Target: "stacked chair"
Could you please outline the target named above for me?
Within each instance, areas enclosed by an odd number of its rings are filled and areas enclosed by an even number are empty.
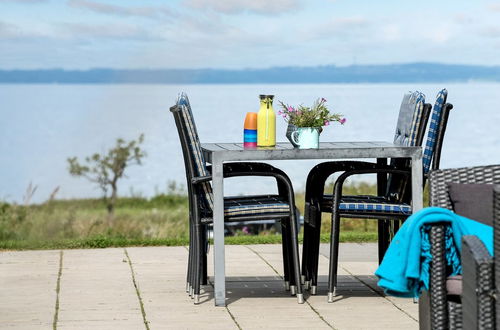
[[[474,236],[464,236],[462,240],[462,276],[450,277],[451,271],[446,259],[445,232],[449,230],[448,225],[444,223],[431,225],[429,231],[431,247],[432,261],[430,269],[429,291],[423,293],[419,300],[419,319],[420,329],[494,329],[500,327],[500,306],[497,290],[495,299],[495,287],[500,286],[500,186],[500,165],[480,166],[437,170],[431,171],[429,176],[430,188],[430,205],[454,210],[454,204],[450,192],[450,185],[455,184],[463,184],[457,189],[463,189],[470,198],[474,198],[467,190],[467,186],[482,184],[496,185],[492,196],[473,202],[473,208],[485,208],[492,205],[494,233],[494,251],[495,257],[493,270],[493,259],[479,239]],[[471,218],[475,217],[465,214],[460,214]]]
[[[303,258],[302,263],[302,277],[311,294],[316,294],[321,221],[322,212],[332,213],[332,223],[330,243],[330,257],[328,291],[328,301],[332,302],[336,293],[340,227],[340,217],[377,219],[379,223],[379,262],[383,257],[389,241],[389,228],[396,230],[400,221],[405,219],[412,213],[411,204],[411,172],[408,160],[393,159],[388,166],[385,159],[380,159],[375,163],[352,161],[341,161],[321,163],[312,169],[308,176],[306,185]],[[423,141],[431,107],[430,103],[425,105],[425,97],[422,93],[414,92],[405,95],[402,102],[395,134],[394,143],[404,146],[421,146]],[[448,92],[444,89],[438,93],[432,112],[423,159],[423,174],[427,174],[430,169],[439,167],[441,149],[449,113],[453,106],[446,102]],[[341,191],[345,180],[351,176],[359,174],[377,174],[377,196],[344,196]],[[329,176],[341,172],[334,185],[333,195],[324,194],[325,183]]]
[[[211,168],[205,163],[189,100],[186,94],[181,94],[176,103],[170,110],[173,114],[181,143],[185,165],[189,199],[189,224],[190,236],[186,290],[193,299],[195,304],[200,302],[200,286],[207,283],[207,263],[206,256],[208,247],[207,228],[213,223],[213,199],[211,183]],[[250,162],[228,163],[223,166],[224,177],[251,176],[275,177],[277,184],[278,194],[224,198],[224,221],[229,222],[253,221],[275,219],[281,220],[282,232],[282,241],[285,287],[290,289],[292,295],[296,294],[299,303],[303,303],[302,288],[300,284],[300,272],[294,192],[289,178],[284,172],[268,164]]]

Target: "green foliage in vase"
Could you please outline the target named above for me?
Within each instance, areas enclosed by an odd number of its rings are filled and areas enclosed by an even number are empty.
[[[279,101],[282,110],[278,111],[278,114],[282,116],[289,124],[292,124],[298,127],[309,127],[320,128],[323,126],[327,126],[332,122],[338,122],[343,125],[346,121],[342,114],[336,113],[330,113],[330,112],[326,104],[326,99],[322,98],[318,98],[311,107],[301,105],[294,107],[283,102]]]

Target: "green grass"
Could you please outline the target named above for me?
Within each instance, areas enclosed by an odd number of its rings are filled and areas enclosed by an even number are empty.
[[[44,203],[35,205],[19,205],[0,201],[0,250],[93,248],[139,246],[168,246],[187,245],[189,233],[188,222],[188,201],[185,192],[177,190],[148,199],[139,197],[127,197],[118,199],[114,216],[109,218],[103,201],[98,199],[50,200]],[[341,219],[341,242],[365,242],[376,241],[377,221],[361,219]],[[236,232],[236,236],[226,238],[227,244],[276,244],[281,242],[281,238],[273,228],[255,236],[245,235],[240,231]],[[375,185],[364,183],[346,185],[344,194],[369,194],[375,192]],[[321,242],[328,242],[331,219],[329,214],[323,214]],[[304,194],[299,192],[296,196],[296,203],[303,215]],[[332,188],[330,184],[324,191],[331,192]]]
[[[73,249],[96,248],[121,247],[146,246],[184,246],[188,245],[188,238],[158,238],[154,239],[126,238],[116,238],[110,237],[98,236],[96,237],[90,237],[82,239],[68,239],[41,241],[14,240],[0,241],[0,250],[30,250]],[[274,244],[281,244],[281,235],[250,235],[225,237],[225,244],[230,245]],[[370,232],[363,232],[343,231],[340,236],[341,242],[375,242],[378,234]],[[329,233],[321,234],[321,243],[329,243]],[[302,242],[302,235],[299,235],[299,242]]]

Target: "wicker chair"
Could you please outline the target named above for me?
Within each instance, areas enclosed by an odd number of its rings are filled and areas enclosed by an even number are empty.
[[[316,293],[319,244],[321,221],[321,212],[332,212],[332,229],[330,255],[330,270],[328,290],[328,301],[332,302],[335,295],[337,269],[340,216],[354,218],[373,218],[379,220],[379,259],[381,260],[388,244],[387,226],[390,220],[405,220],[411,213],[410,201],[411,203],[409,176],[410,178],[409,164],[407,160],[396,159],[391,161],[391,165],[385,165],[385,160],[379,161],[375,164],[364,162],[330,162],[317,165],[309,174],[306,186],[306,201],[304,235],[303,274],[306,283],[310,281],[312,295]],[[424,105],[424,95],[417,92],[410,96],[406,96],[402,104],[394,141],[403,145],[422,145],[430,105]],[[433,109],[426,147],[424,153],[424,174],[428,171],[432,164],[433,168],[437,168],[439,163],[439,157],[449,112],[452,108],[451,104],[446,103],[447,90],[440,91]],[[376,173],[378,178],[378,196],[342,196],[342,186],[345,179],[354,174],[367,174]],[[343,172],[335,183],[333,196],[323,194],[326,179],[334,172]]]
[[[212,224],[213,201],[210,166],[205,164],[192,112],[187,95],[181,94],[176,104],[169,109],[173,114],[179,135],[184,158],[189,198],[190,216],[190,241],[187,280],[187,290],[195,303],[199,303],[200,285],[207,282],[206,274],[207,226]],[[224,222],[239,222],[249,220],[253,221],[275,219],[281,220],[283,243],[284,272],[285,276],[285,287],[289,287],[292,295],[296,294],[299,303],[303,303],[303,296],[300,281],[300,271],[294,193],[290,180],[284,172],[270,165],[262,163],[238,163],[223,164],[224,177],[251,176],[261,176],[274,177],[277,181],[278,195],[246,196],[242,197],[224,198]]]
[[[481,329],[493,329],[490,310],[487,306],[492,303],[486,294],[481,301],[471,300],[475,293],[476,287],[487,292],[491,289],[492,276],[479,276],[477,283],[475,270],[471,270],[470,266],[477,264],[480,273],[488,272],[491,262],[484,247],[475,237],[469,237],[465,236],[462,247],[463,286],[462,297],[448,294],[447,283],[449,272],[446,265],[445,248],[445,238],[446,224],[436,224],[431,226],[430,235],[432,261],[430,271],[429,292],[424,292],[419,300],[420,329],[474,329],[473,324],[478,321],[482,324]],[[429,178],[430,186],[430,202],[431,206],[443,207],[452,210],[452,203],[450,198],[448,184],[452,183],[473,184],[500,184],[500,165],[483,166],[436,170],[430,172]],[[497,189],[495,197],[495,213],[494,217],[495,229],[495,255],[500,258],[500,195]],[[500,274],[500,261],[495,263],[497,279]],[[499,278],[496,283],[500,283]]]

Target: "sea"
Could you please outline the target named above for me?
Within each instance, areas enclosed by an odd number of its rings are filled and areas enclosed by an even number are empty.
[[[449,91],[448,102],[455,106],[450,115],[443,147],[441,168],[500,163],[500,83],[471,82],[431,84],[414,83],[404,84],[274,84],[131,85],[89,84],[84,85],[42,84],[0,84],[0,200],[18,203],[40,203],[46,201],[57,188],[56,198],[62,199],[96,197],[102,196],[99,188],[83,178],[72,177],[68,171],[68,157],[77,157],[81,160],[95,153],[103,153],[113,146],[117,138],[128,140],[135,139],[142,133],[145,137],[143,148],[147,154],[141,165],[133,165],[126,169],[126,177],[119,182],[119,195],[149,197],[168,191],[168,186],[175,182],[179,188],[186,185],[185,172],[179,140],[170,109],[180,92],[186,92],[189,96],[201,142],[242,142],[244,117],[247,112],[257,112],[259,107],[259,94],[275,94],[275,111],[279,111],[278,100],[293,105],[311,105],[315,99],[323,97],[332,111],[342,113],[347,119],[345,125],[333,124],[325,128],[320,138],[324,142],[347,141],[392,141],[401,100],[404,92],[418,90],[426,94],[426,102],[433,103],[437,92],[444,87]],[[225,180],[225,194],[230,195],[268,192],[274,188],[269,178],[258,179],[232,178]],[[271,162],[288,173],[297,192],[303,190],[308,171],[320,161],[289,160]],[[285,141],[286,121],[277,117],[277,141]],[[356,180],[374,181],[373,177],[368,176]]]

